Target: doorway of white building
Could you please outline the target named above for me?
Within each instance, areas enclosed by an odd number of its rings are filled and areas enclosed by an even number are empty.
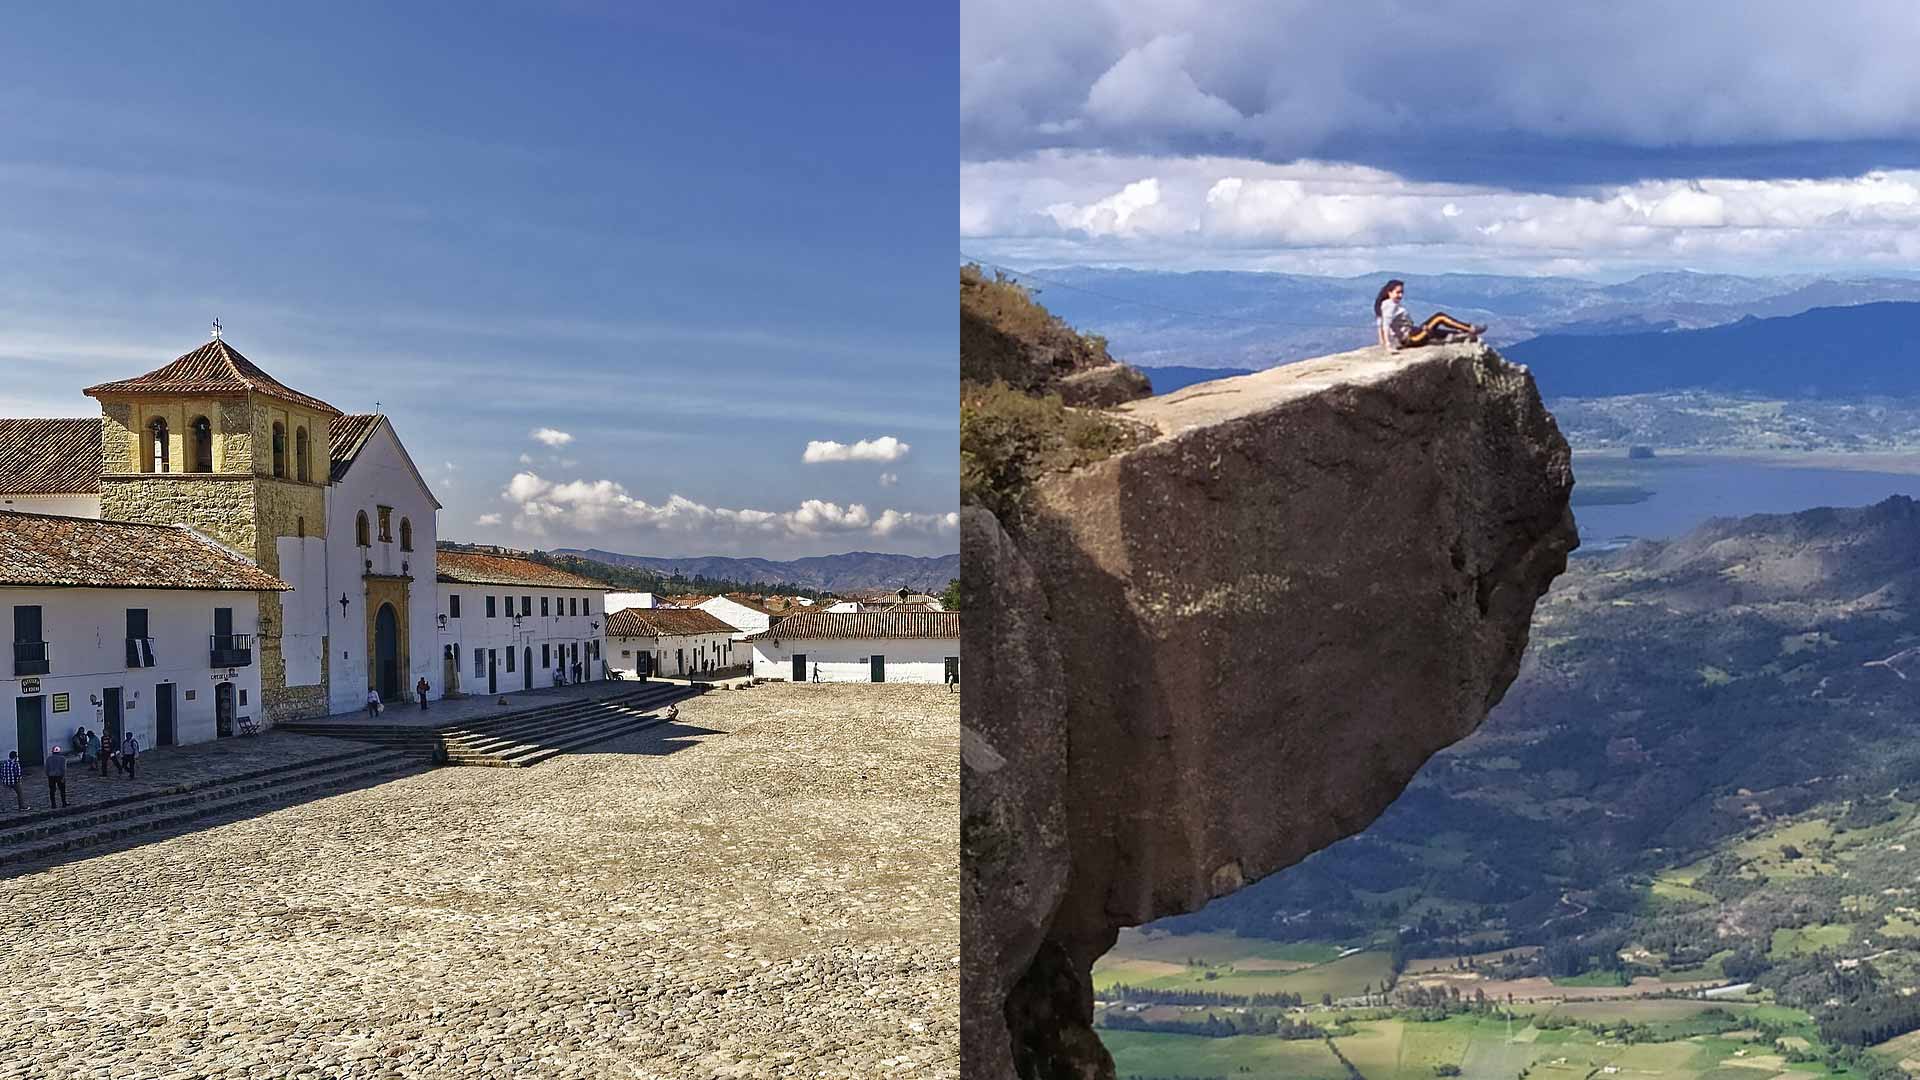
[[[235,685],[229,681],[215,684],[216,730],[216,737],[221,738],[232,736],[234,732],[235,704]]]
[[[159,683],[155,689],[155,702],[156,729],[155,746],[168,746],[176,744],[175,715],[175,683]]]
[[[876,654],[870,657],[870,681],[876,683],[885,683],[885,661],[884,656]]]
[[[487,670],[489,691],[489,695],[498,693],[497,664],[497,651],[493,649],[487,649]]]
[[[121,687],[103,688],[102,694],[105,729],[105,745],[117,749],[123,741],[124,725],[123,692]]]
[[[44,721],[44,696],[33,696],[16,698],[16,714],[17,742],[23,767],[43,765],[46,751]]]
[[[523,671],[523,689],[531,690],[534,684],[532,671],[533,665],[531,649],[528,645],[523,651],[522,667]]]
[[[806,655],[795,653],[792,657],[791,681],[797,683],[807,681]]]
[[[398,658],[398,644],[399,638],[397,613],[392,604],[382,604],[376,616],[375,639],[375,658],[376,688],[384,701],[399,701],[401,692]]]

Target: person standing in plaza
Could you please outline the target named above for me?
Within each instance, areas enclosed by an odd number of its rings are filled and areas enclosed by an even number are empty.
[[[140,749],[136,736],[130,731],[125,734],[121,748],[121,766],[129,779],[135,778],[135,764]]]
[[[29,808],[25,800],[22,784],[22,768],[17,750],[9,752],[7,759],[0,762],[0,786],[12,788],[16,796],[18,807],[22,812]]]
[[[70,806],[66,790],[66,758],[60,745],[56,744],[51,747],[44,767],[48,786],[49,802],[50,809],[56,807],[56,796],[58,806]]]
[[[430,684],[423,675],[416,684],[415,689],[421,711],[426,711],[428,707],[428,697],[430,690]]]
[[[90,737],[98,764],[99,775],[105,777],[108,773],[109,765],[116,753],[116,748],[106,744],[104,740],[104,732],[95,730]]]
[[[370,688],[367,695],[366,702],[367,713],[370,720],[378,716],[381,705],[379,690]]]

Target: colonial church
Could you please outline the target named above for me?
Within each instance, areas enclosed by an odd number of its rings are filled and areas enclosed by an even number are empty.
[[[217,330],[212,340],[154,371],[84,389],[99,405],[99,418],[0,420],[0,510],[187,527],[239,553],[291,590],[260,592],[257,629],[261,719],[270,722],[355,710],[373,689],[389,700],[404,700],[423,676],[437,697],[457,683],[463,666],[459,627],[440,606],[436,556],[438,503],[385,414],[349,414],[278,381],[222,339]],[[573,595],[576,611],[603,614],[601,585],[523,560],[505,559],[489,584]],[[577,656],[583,639],[598,638],[599,618],[545,629],[571,636]],[[529,639],[522,654],[531,658],[541,629],[513,619],[514,632]],[[477,675],[499,659],[474,649]],[[544,666],[537,684],[528,671],[525,687],[553,684]],[[599,658],[599,643],[586,642],[587,657]]]

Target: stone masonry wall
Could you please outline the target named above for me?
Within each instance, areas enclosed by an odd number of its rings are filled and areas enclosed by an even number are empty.
[[[103,476],[101,487],[101,516],[106,519],[171,525],[185,524],[251,557],[257,553],[257,534],[254,521],[252,475],[172,474],[124,474]]]

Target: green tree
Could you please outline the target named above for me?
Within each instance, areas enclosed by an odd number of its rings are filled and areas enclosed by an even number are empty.
[[[961,606],[960,595],[960,581],[956,578],[950,580],[941,597],[942,606],[948,611],[959,611]]]

